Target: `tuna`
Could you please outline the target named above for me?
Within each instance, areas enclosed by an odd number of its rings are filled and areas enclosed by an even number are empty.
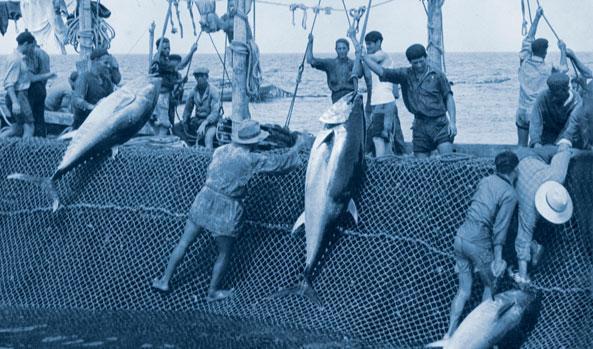
[[[293,233],[303,224],[305,228],[306,246],[306,259],[302,283],[295,287],[281,291],[280,295],[295,293],[305,296],[321,307],[320,299],[312,286],[313,272],[327,248],[329,239],[339,223],[342,216],[347,211],[351,213],[355,221],[358,222],[358,213],[353,199],[357,193],[363,173],[364,159],[364,113],[361,96],[349,94],[338,101],[319,119],[325,123],[325,127],[317,136],[312,147],[306,172],[305,197],[305,210],[293,227]]]
[[[427,347],[435,348],[454,349],[488,349],[499,343],[504,337],[508,333],[519,325],[526,310],[535,298],[533,294],[520,290],[510,290],[494,296],[494,300],[490,299],[484,301],[473,310],[464,320],[450,338],[429,344]]]
[[[75,167],[94,156],[99,155],[124,143],[137,133],[149,119],[156,105],[159,94],[161,79],[153,77],[142,77],[128,83],[100,101],[78,129],[63,136],[62,138],[72,138],[58,167],[50,178],[39,178],[18,173],[12,174],[6,178],[35,182],[47,186],[53,201],[52,207],[54,212],[59,206],[59,199],[54,183]]]

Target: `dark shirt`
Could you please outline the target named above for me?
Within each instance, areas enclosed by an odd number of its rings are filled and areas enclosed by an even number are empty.
[[[354,85],[351,76],[353,70],[354,62],[351,58],[341,59],[338,58],[322,59],[315,58],[311,65],[314,68],[326,72],[327,78],[327,83],[329,88],[332,92],[331,99],[332,97],[332,104],[348,93],[354,91]]]
[[[506,235],[517,203],[517,198],[514,187],[505,179],[496,175],[491,175],[484,178],[479,182],[477,190],[472,198],[465,222],[468,223],[477,223],[483,229],[474,229],[470,228],[466,229],[462,226],[458,234],[461,238],[478,244],[497,245],[503,245],[506,239]],[[474,226],[470,224],[468,227]]]
[[[157,56],[155,55],[150,71],[152,73],[158,72],[158,76],[162,78],[160,93],[168,93],[172,91],[175,85],[179,78],[179,74],[177,69],[177,65],[172,63],[169,59],[170,58],[163,55],[162,54],[159,61],[157,61]]]
[[[426,74],[418,80],[411,67],[394,69],[384,68],[384,74],[378,78],[382,81],[386,81],[400,84],[402,89],[403,99],[406,107],[414,116],[424,118],[435,118],[444,116],[447,111],[447,101],[449,94],[452,94],[449,82],[444,73],[438,71],[429,66]]]
[[[39,47],[36,47],[30,56],[25,56],[25,61],[32,75],[36,75],[48,73],[50,72],[50,58],[48,54],[44,50]],[[41,80],[43,81],[31,82],[33,84],[41,85],[44,90],[47,83],[47,80]]]
[[[90,104],[95,105],[103,98],[109,95],[113,92],[113,85],[110,77],[105,78],[101,77],[90,71],[84,73],[77,79],[72,96],[72,108],[76,118],[80,124],[87,117],[91,110],[87,106]]]
[[[569,127],[569,119],[576,121],[577,118],[575,114],[582,100],[579,94],[571,91],[569,98],[563,103],[559,104],[553,100],[551,93],[548,88],[537,97],[530,116],[530,126],[529,130],[530,140],[530,145],[541,144],[554,144],[563,134],[569,128],[572,132],[575,127]],[[571,143],[576,135],[573,131],[568,137]]]

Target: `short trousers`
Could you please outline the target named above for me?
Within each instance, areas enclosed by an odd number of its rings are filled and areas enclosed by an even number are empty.
[[[517,127],[521,129],[524,129],[529,130],[530,116],[527,110],[522,108],[518,108],[516,112],[516,118],[515,122]]]
[[[206,186],[205,185],[197,195],[189,211],[188,218],[194,224],[208,230],[213,237],[224,236],[236,238],[240,231],[244,209],[241,200],[229,197]]]
[[[484,247],[477,245],[458,236],[456,236],[454,242],[454,254],[456,262],[456,271],[459,273],[472,273],[472,266],[478,272],[483,282],[488,286],[493,284],[494,280],[494,275],[492,274],[490,265],[494,259],[493,251]]]
[[[169,114],[169,110],[170,92],[165,93],[160,93],[158,99],[157,104],[153,113],[153,125],[163,127],[168,129],[172,126],[170,121]]]
[[[16,91],[16,96],[19,102],[21,109],[21,113],[17,115],[13,115],[16,124],[21,125],[28,123],[33,124],[35,121],[30,103],[29,102],[27,89],[22,91]],[[10,97],[6,95],[5,101],[7,109],[12,113],[12,101]]]
[[[412,136],[413,150],[416,153],[429,153],[435,150],[441,144],[453,141],[449,134],[449,122],[446,116],[440,116],[442,117],[430,118],[423,118],[415,117],[413,127],[413,138]]]
[[[390,103],[380,104],[371,106],[372,110],[371,115],[371,119],[370,124],[367,131],[367,137],[372,139],[373,138],[382,138],[386,141],[390,141],[393,130],[393,126],[395,114],[395,101]]]

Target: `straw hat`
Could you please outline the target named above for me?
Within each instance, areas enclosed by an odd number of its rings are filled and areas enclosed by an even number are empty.
[[[553,181],[547,181],[540,186],[536,193],[535,200],[536,210],[548,221],[555,224],[562,224],[566,222],[571,218],[573,211],[573,204],[570,196],[567,190],[560,183]]]
[[[267,137],[269,133],[265,131],[262,131],[260,126],[258,122],[251,120],[244,120],[239,124],[237,132],[233,132],[231,136],[231,140],[236,143],[241,144],[254,144],[259,142]]]

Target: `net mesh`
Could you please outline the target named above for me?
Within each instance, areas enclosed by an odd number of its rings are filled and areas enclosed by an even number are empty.
[[[154,278],[160,275],[170,254],[181,235],[191,203],[204,182],[210,153],[197,149],[159,149],[135,146],[122,148],[116,158],[89,162],[66,175],[57,185],[64,207],[52,214],[49,198],[41,186],[5,179],[13,171],[47,177],[54,171],[67,145],[49,140],[19,141],[0,141],[0,305],[53,309],[195,311],[267,323],[287,328],[337,334],[369,343],[410,347],[425,344],[441,337],[446,330],[450,304],[457,286],[452,249],[453,237],[464,216],[479,179],[493,172],[493,159],[466,157],[453,159],[368,161],[359,209],[360,224],[345,223],[326,252],[314,283],[325,308],[320,309],[300,296],[270,298],[277,290],[298,283],[305,262],[304,237],[291,238],[290,228],[303,209],[305,166],[284,175],[258,175],[250,182],[246,202],[247,225],[238,240],[225,285],[236,289],[235,298],[210,304],[204,301],[216,252],[213,240],[207,233],[197,239],[172,279],[172,293],[159,294],[149,286]],[[593,155],[584,155],[572,161],[566,184],[574,199],[576,211],[571,221],[559,227],[541,223],[535,237],[546,246],[545,257],[533,279],[539,295],[535,312],[529,314],[517,334],[524,348],[584,348],[593,346],[592,250],[593,218]],[[477,285],[467,310],[478,304],[481,291]],[[512,254],[514,237],[512,231],[506,243]]]

